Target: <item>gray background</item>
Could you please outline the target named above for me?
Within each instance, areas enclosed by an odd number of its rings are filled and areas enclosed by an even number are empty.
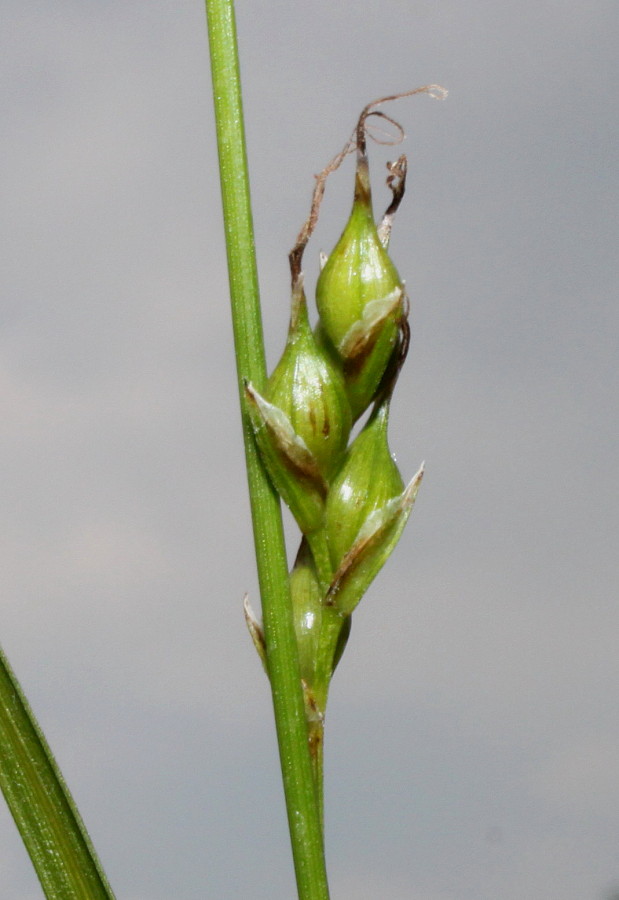
[[[327,849],[334,900],[605,900],[619,884],[619,604],[617,600],[617,306],[614,288],[617,221],[617,1],[507,3],[407,0],[297,3],[239,2],[238,14],[259,262],[271,366],[282,349],[288,314],[287,252],[307,211],[313,176],[344,143],[363,104],[379,95],[438,80],[451,90],[443,105],[420,96],[390,108],[406,129],[410,189],[396,224],[391,251],[412,297],[413,347],[394,401],[391,444],[405,478],[425,459],[428,474],[402,543],[355,616],[352,639],[333,686],[327,733]],[[2,275],[0,374],[2,641],[69,781],[118,896],[124,900],[290,900],[294,893],[267,684],[243,626],[240,601],[246,589],[258,604],[237,409],[203,7],[199,1],[5,0],[1,45]],[[41,896],[5,807],[0,810],[0,895],[20,900]],[[331,249],[347,217],[353,185],[350,162],[329,184],[320,226],[306,258],[308,284],[315,280],[318,249]],[[371,148],[376,185],[394,150]]]

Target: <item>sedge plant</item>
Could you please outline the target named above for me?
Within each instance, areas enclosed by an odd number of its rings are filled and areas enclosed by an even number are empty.
[[[392,200],[379,226],[374,219],[367,147],[367,119],[376,115],[401,128],[377,107],[386,102],[422,92],[441,99],[447,92],[436,84],[376,100],[362,111],[351,139],[317,178],[310,213],[289,256],[291,276],[291,304],[288,335],[283,353],[271,376],[266,376],[252,228],[233,0],[206,0],[238,380],[263,618],[262,624],[245,601],[246,622],[271,686],[299,900],[329,900],[324,860],[323,744],[326,707],[331,679],[349,638],[353,611],[396,545],[412,509],[423,474],[423,466],[406,486],[389,449],[387,432],[390,400],[409,346],[408,303],[404,283],[388,253],[392,221],[405,190],[406,158],[388,165]],[[311,328],[304,285],[303,256],[317,220],[326,181],[350,152],[357,155],[352,209],[337,245],[323,261],[316,287],[317,327]],[[279,497],[288,506],[300,530],[300,542],[293,569],[287,573]],[[367,413],[367,420],[351,442],[352,425]]]
[[[363,110],[351,139],[317,178],[310,213],[290,254],[291,300],[288,334],[282,357],[269,377],[266,371],[253,234],[233,0],[206,0],[216,125],[239,393],[263,621],[259,621],[246,600],[246,622],[270,683],[299,900],[329,900],[324,848],[323,753],[325,715],[331,678],[346,646],[355,608],[396,545],[413,507],[424,467],[405,485],[388,446],[389,404],[409,346],[408,303],[404,283],[388,253],[392,219],[405,191],[406,158],[389,165],[388,183],[393,198],[379,226],[375,223],[366,143],[368,118],[378,116],[399,127],[378,105],[419,92],[442,98],[446,92],[435,84],[373,102]],[[6,657],[0,652],[0,785],[48,900],[113,900],[114,896],[68,788]],[[305,249],[314,229],[327,179],[350,153],[357,154],[352,209],[339,241],[323,262],[316,286],[317,326],[310,325],[302,264]],[[280,499],[288,506],[299,528],[300,540],[293,568],[288,572]],[[365,421],[351,441],[352,426],[365,415]]]

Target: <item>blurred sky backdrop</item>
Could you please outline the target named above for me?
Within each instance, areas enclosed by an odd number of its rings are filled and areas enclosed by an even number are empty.
[[[615,0],[516,2],[396,0],[303,3],[266,0],[237,4],[260,274],[270,363],[282,352],[288,317],[287,253],[307,212],[314,174],[342,147],[366,101],[433,81],[451,90],[444,104],[420,96],[388,108],[406,128],[410,184],[392,236],[392,254],[411,296],[413,345],[393,403],[391,445],[406,478],[426,459],[426,479],[399,548],[359,608],[331,696],[326,745],[328,854],[334,900],[606,900],[619,884],[619,651],[617,453],[617,108],[619,5]],[[204,10],[199,0],[4,0],[1,45],[2,300],[0,309],[1,573],[0,638],[64,770],[119,899],[126,900],[291,900],[294,890],[268,687],[242,621],[243,592],[258,603],[233,364]],[[328,184],[322,219],[305,259],[308,285],[315,283],[318,249],[330,250],[349,215],[354,170],[351,161]],[[42,895],[4,805],[0,809],[0,894],[12,900],[34,900]],[[377,212],[386,204],[383,165],[399,151],[371,146]]]

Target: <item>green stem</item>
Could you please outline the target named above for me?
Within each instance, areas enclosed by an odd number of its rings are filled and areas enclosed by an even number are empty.
[[[0,649],[0,785],[48,900],[113,900],[113,894],[73,800],[38,724],[4,655]]]
[[[224,218],[235,346],[250,498],[264,623],[268,669],[271,685],[282,772],[299,900],[329,900],[321,827],[313,780],[290,595],[280,504],[259,459],[244,401],[244,382],[247,378],[261,391],[266,376],[244,132],[233,0],[206,0]]]

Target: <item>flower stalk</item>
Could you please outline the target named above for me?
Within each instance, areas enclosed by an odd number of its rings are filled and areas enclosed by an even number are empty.
[[[279,499],[259,456],[245,398],[246,386],[249,382],[259,391],[265,390],[266,374],[250,201],[234,11],[232,0],[207,0],[206,4],[221,183],[234,335],[250,497],[263,616],[266,659],[271,688],[299,900],[329,900],[320,816],[307,738],[307,727],[291,601]]]

